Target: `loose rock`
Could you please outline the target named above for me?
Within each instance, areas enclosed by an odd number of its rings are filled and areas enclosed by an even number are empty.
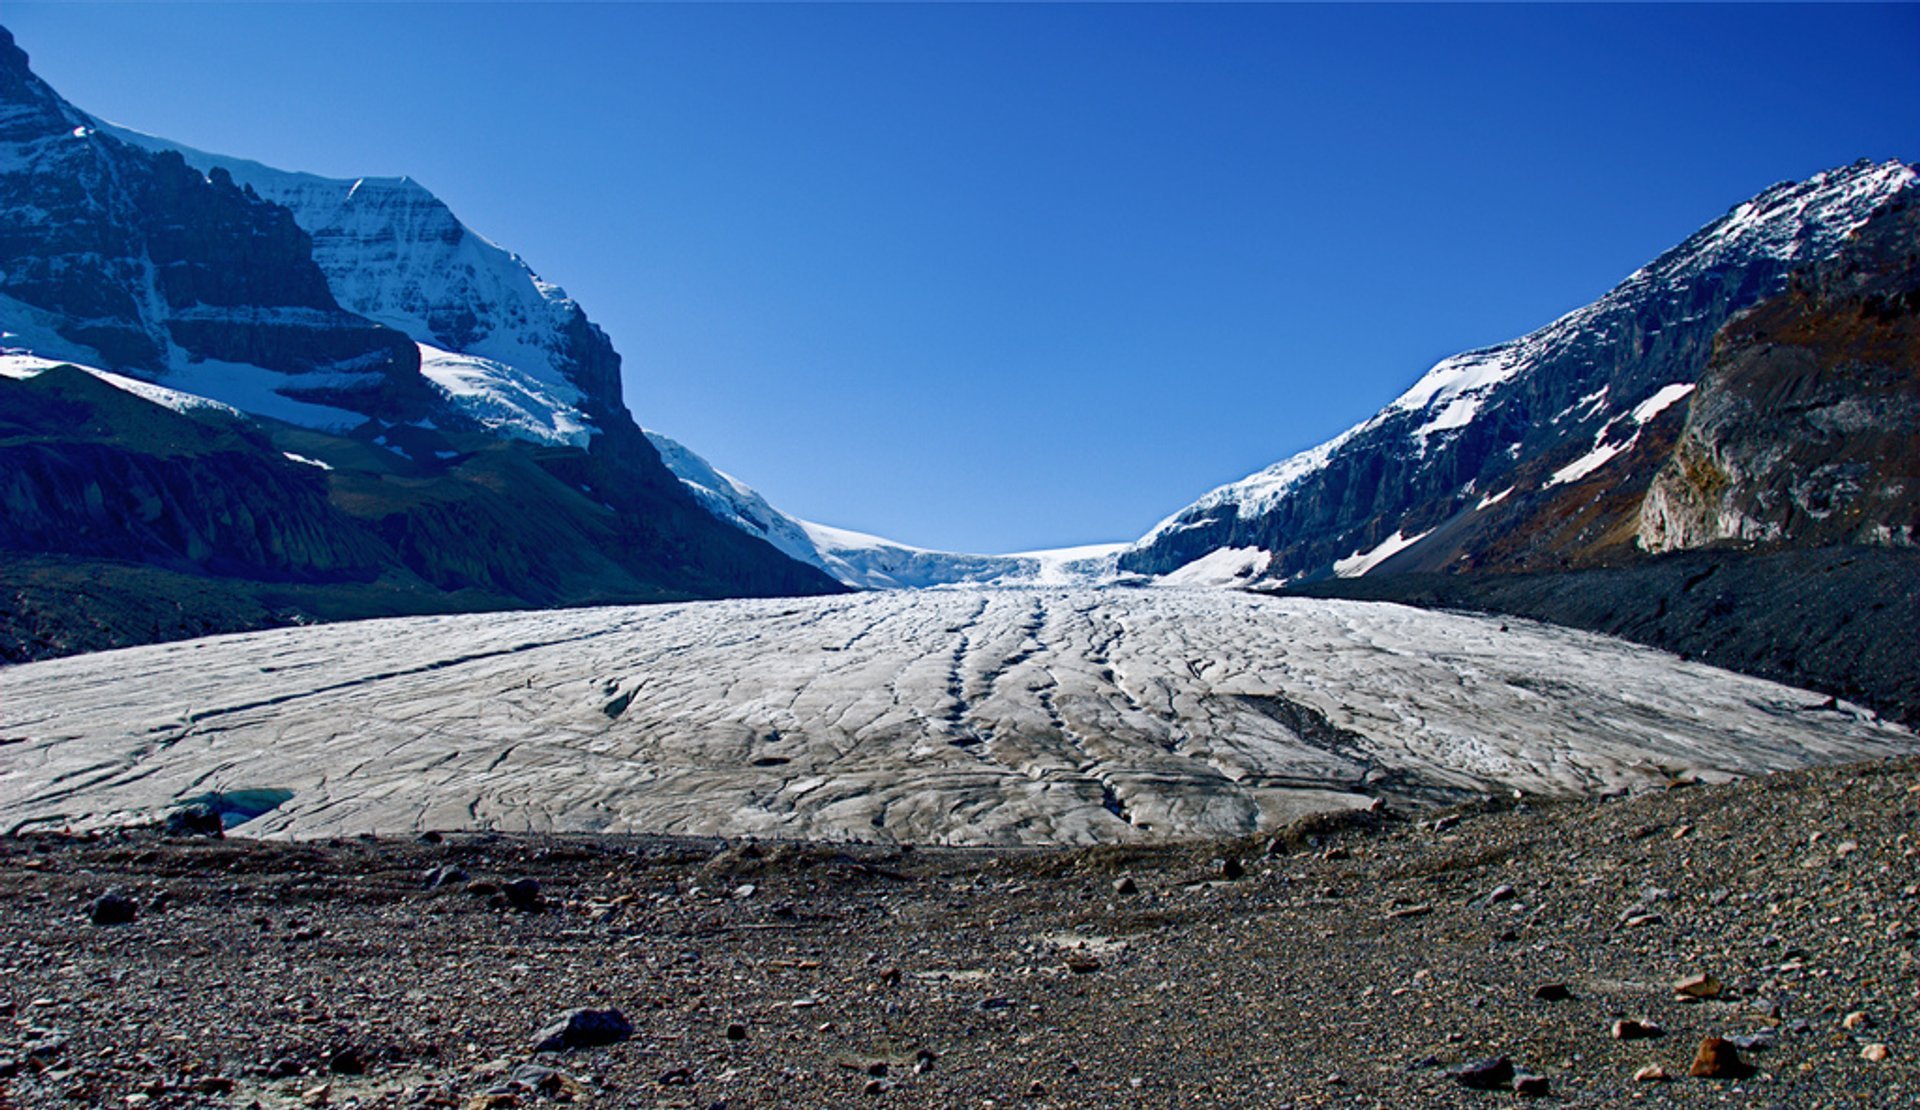
[[[138,915],[138,907],[132,899],[118,892],[108,892],[95,899],[89,906],[89,917],[93,924],[100,926],[116,926],[133,922]]]
[[[1511,1085],[1515,1075],[1515,1069],[1510,1058],[1504,1055],[1485,1059],[1464,1065],[1452,1070],[1449,1074],[1461,1085],[1472,1089],[1489,1090],[1505,1089]]]
[[[1710,973],[1701,972],[1688,976],[1676,982],[1673,988],[1677,995],[1684,998],[1709,999],[1718,997],[1723,992],[1723,985]]]
[[[1719,1079],[1743,1078],[1752,1074],[1754,1069],[1742,1059],[1734,1045],[1726,1039],[1716,1036],[1703,1037],[1688,1073],[1692,1077]]]
[[[582,1008],[568,1012],[541,1029],[534,1038],[534,1051],[561,1051],[612,1044],[628,1039],[633,1033],[632,1024],[616,1009],[599,1010]]]
[[[1659,1024],[1651,1021],[1632,1019],[1623,1019],[1614,1022],[1611,1027],[1611,1035],[1615,1040],[1653,1039],[1663,1036],[1665,1031]]]

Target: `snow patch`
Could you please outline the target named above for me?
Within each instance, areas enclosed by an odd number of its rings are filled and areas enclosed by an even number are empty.
[[[290,461],[310,466],[326,471],[330,471],[334,469],[332,465],[323,461],[283,450],[282,455]]]
[[[423,375],[464,414],[496,433],[539,443],[585,447],[595,431],[579,407],[583,394],[568,381],[541,379],[503,361],[450,351],[417,340]]]
[[[1480,511],[1503,501],[1514,492],[1515,486],[1509,486],[1496,493],[1485,496],[1476,504],[1474,511]]]
[[[1217,587],[1249,583],[1267,569],[1272,559],[1272,553],[1258,547],[1219,548],[1156,579],[1156,585],[1186,587]]]
[[[1362,576],[1396,554],[1419,542],[1431,534],[1432,529],[1409,537],[1398,531],[1367,552],[1356,552],[1351,556],[1335,561],[1332,568],[1336,576],[1346,578]]]
[[[0,376],[21,379],[34,377],[54,366],[69,365],[141,399],[182,414],[188,414],[198,411],[213,411],[244,420],[244,414],[232,406],[201,396],[157,385],[153,383],[70,361],[49,359],[19,351],[0,350]]]

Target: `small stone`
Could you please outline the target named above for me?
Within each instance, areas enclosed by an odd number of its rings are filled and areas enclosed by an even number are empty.
[[[507,1110],[521,1106],[521,1101],[517,1095],[507,1092],[487,1092],[472,1096],[465,1105],[465,1110]]]
[[[1075,975],[1089,974],[1100,970],[1102,966],[1101,961],[1093,955],[1077,953],[1068,957],[1066,961],[1067,968]]]
[[[1550,1093],[1550,1082],[1546,1076],[1536,1075],[1523,1075],[1515,1078],[1513,1088],[1516,1093],[1526,1097],[1547,1097]]]
[[[431,891],[468,882],[469,876],[465,871],[457,866],[448,864],[428,871],[424,877],[424,886]]]
[[[1472,1089],[1487,1090],[1506,1089],[1511,1083],[1516,1072],[1509,1056],[1498,1056],[1463,1065],[1451,1071],[1451,1076],[1461,1085]]]
[[[1717,998],[1722,992],[1723,986],[1711,973],[1701,972],[1686,977],[1676,982],[1673,987],[1676,995],[1687,998],[1706,999]]]
[[[923,1047],[916,1052],[913,1069],[916,1074],[924,1074],[932,1070],[937,1055],[930,1049]]]
[[[1688,1073],[1692,1077],[1718,1079],[1731,1079],[1744,1078],[1752,1074],[1754,1069],[1740,1058],[1738,1051],[1730,1041],[1716,1036],[1709,1036],[1702,1039]]]
[[[551,1022],[537,1033],[534,1039],[534,1051],[561,1051],[612,1044],[628,1039],[633,1031],[631,1024],[617,1009],[600,1010],[581,1008],[569,1012]]]
[[[488,880],[475,880],[468,883],[464,889],[467,894],[479,897],[484,897],[498,894],[501,888],[499,883]]]
[[[1517,898],[1517,891],[1510,885],[1502,884],[1497,886],[1486,895],[1484,901],[1489,904],[1496,904]]]
[[[1662,1066],[1658,1064],[1649,1064],[1638,1069],[1634,1074],[1633,1079],[1638,1082],[1666,1082],[1672,1078],[1669,1072]]]
[[[523,912],[532,912],[544,908],[545,903],[539,882],[531,878],[522,878],[506,883],[500,888],[510,907]]]
[[[96,926],[116,926],[133,922],[138,915],[138,907],[132,899],[119,892],[108,892],[95,899],[89,906],[89,918]]]
[[[1047,1088],[1041,1081],[1035,1080],[1029,1085],[1024,1094],[1025,1098],[1037,1098],[1044,1097],[1047,1092]]]
[[[1611,1036],[1617,1040],[1653,1039],[1664,1035],[1664,1029],[1656,1022],[1631,1019],[1622,1019],[1614,1022],[1611,1027]]]
[[[175,810],[167,815],[163,829],[165,835],[177,837],[205,837],[222,838],[224,834],[223,823],[219,814],[211,807],[201,803]]]
[[[1563,983],[1547,983],[1536,988],[1534,992],[1534,998],[1543,1001],[1563,1001],[1572,999],[1574,995],[1570,987]]]
[[[1864,1011],[1853,1011],[1846,1014],[1842,1022],[1843,1028],[1850,1031],[1856,1030],[1867,1027],[1870,1023],[1868,1016]]]
[[[1385,915],[1390,919],[1408,919],[1427,915],[1432,912],[1432,905],[1422,903],[1391,910]]]
[[[862,1090],[864,1095],[876,1096],[885,1092],[889,1087],[888,1081],[876,1078],[867,1081]]]
[[[666,1071],[658,1077],[658,1083],[663,1086],[676,1086],[683,1087],[692,1085],[692,1071],[684,1066]]]
[[[192,1088],[196,1093],[211,1095],[223,1095],[230,1094],[237,1085],[233,1079],[223,1076],[207,1076],[199,1079],[192,1084]]]
[[[1112,888],[1116,894],[1129,895],[1137,893],[1138,887],[1134,879],[1130,876],[1123,876],[1113,881]]]
[[[903,979],[903,973],[899,967],[889,967],[880,972],[880,981],[887,986],[899,986]]]
[[[738,1022],[728,1024],[725,1035],[728,1040],[738,1042],[747,1040],[749,1035],[748,1027],[744,1023]]]
[[[328,1059],[328,1069],[336,1074],[351,1075],[362,1075],[368,1070],[370,1062],[366,1054],[356,1047],[347,1047],[336,1052]]]
[[[867,1075],[877,1078],[883,1078],[888,1075],[890,1068],[888,1063],[883,1060],[876,1060],[869,1063],[865,1068]]]
[[[1872,1062],[1884,1062],[1891,1058],[1891,1050],[1887,1044],[1877,1042],[1866,1045],[1861,1051],[1860,1055],[1862,1059]]]
[[[1243,877],[1245,873],[1244,865],[1235,857],[1227,857],[1221,862],[1220,871],[1222,877],[1228,880],[1237,880]]]
[[[1778,1042],[1778,1032],[1772,1028],[1763,1028],[1751,1033],[1731,1036],[1727,1039],[1738,1049],[1744,1051],[1759,1051],[1776,1047]]]
[[[303,1103],[310,1107],[322,1107],[327,1105],[330,1100],[332,1089],[331,1084],[321,1084],[303,1091],[300,1096]]]
[[[1435,819],[1431,824],[1431,828],[1435,833],[1448,831],[1460,825],[1461,818],[1457,815],[1451,815]]]
[[[1322,859],[1328,861],[1343,861],[1351,858],[1351,851],[1345,847],[1336,845],[1325,850],[1322,854]]]

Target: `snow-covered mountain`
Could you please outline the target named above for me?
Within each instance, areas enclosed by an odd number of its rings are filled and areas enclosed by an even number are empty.
[[[10,604],[0,608],[0,658],[13,659],[276,623],[416,612],[723,596],[842,592],[833,579],[714,519],[662,465],[622,402],[617,353],[579,307],[505,251],[469,231],[429,192],[406,180],[336,182],[180,148],[107,125],[71,105],[31,71],[26,53],[0,28],[0,567]]]
[[[844,584],[869,589],[925,588],[966,585],[1041,585],[1096,584],[1115,577],[1114,559],[1124,544],[1094,545],[1001,555],[982,555],[929,550],[850,530],[799,520],[773,507],[755,489],[716,468],[681,443],[651,429],[646,434],[663,461],[707,510],[722,520],[769,543],[792,558],[820,568]]]
[[[206,152],[96,119],[89,126],[139,149],[176,152],[202,174],[221,170],[237,184],[288,210],[312,239],[312,255],[341,307],[408,335],[417,345],[421,372],[456,410],[493,432],[537,442],[582,446],[610,420],[623,418],[618,358],[606,336],[559,287],[542,279],[515,255],[466,227],[436,195],[408,177],[333,179]]]
[[[1522,338],[1444,359],[1373,417],[1328,441],[1237,482],[1218,488],[1165,520],[1118,558],[1122,570],[1165,576],[1191,566],[1203,576],[1235,582],[1290,582],[1366,574],[1383,566],[1425,570],[1552,565],[1618,538],[1606,534],[1618,514],[1594,508],[1632,485],[1624,469],[1643,444],[1672,441],[1721,328],[1737,313],[1780,291],[1795,268],[1833,255],[1874,213],[1912,190],[1916,173],[1901,162],[1863,162],[1765,190],[1630,276],[1602,298]],[[1654,467],[1632,479],[1644,487]]]

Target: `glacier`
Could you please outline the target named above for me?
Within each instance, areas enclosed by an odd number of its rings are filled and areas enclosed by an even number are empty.
[[[1567,628],[1370,603],[1287,599],[1208,589],[987,588],[383,620],[277,630],[93,654],[1,669],[0,829],[99,828],[153,820],[193,798],[273,792],[285,802],[237,827],[242,835],[305,837],[459,829],[590,831],[968,844],[1079,844],[1250,834],[1308,813],[1372,805],[1411,809],[1495,792],[1574,797],[1920,751],[1915,735],[1845,703]]]

